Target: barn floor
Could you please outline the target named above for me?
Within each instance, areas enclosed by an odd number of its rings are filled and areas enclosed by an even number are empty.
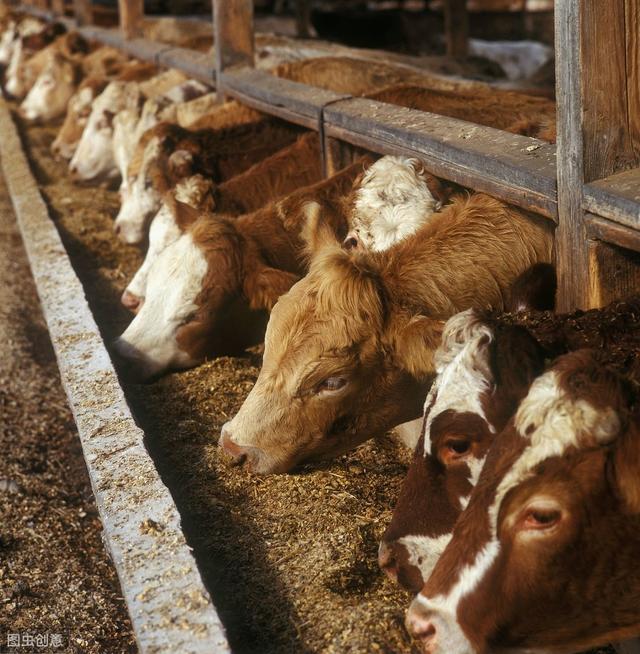
[[[191,371],[168,375],[148,386],[122,382],[134,414],[146,433],[148,447],[181,512],[185,532],[225,626],[234,652],[358,653],[383,652],[398,654],[413,651],[401,623],[410,598],[382,575],[376,565],[377,544],[387,522],[409,458],[386,438],[323,466],[309,467],[294,475],[255,477],[238,468],[227,468],[219,458],[216,445],[220,427],[238,409],[258,374],[260,358],[249,352],[245,358],[220,358]],[[139,250],[119,243],[112,234],[112,223],[118,208],[117,191],[75,185],[60,171],[65,168],[50,158],[49,146],[57,130],[52,127],[31,127],[24,132],[34,169],[75,268],[87,291],[88,299],[107,344],[122,332],[131,317],[119,304],[119,296],[141,260]]]
[[[0,340],[4,344],[0,362],[0,477],[0,651],[5,651],[9,634],[19,634],[23,639],[40,635],[50,638],[60,635],[66,652],[121,654],[137,651],[115,572],[103,547],[99,520],[74,423],[59,378],[56,363],[4,181],[0,178]]]

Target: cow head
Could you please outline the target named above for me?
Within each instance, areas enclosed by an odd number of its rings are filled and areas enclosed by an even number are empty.
[[[180,205],[178,223],[191,224],[178,239],[162,251],[150,267],[143,305],[131,324],[117,342],[117,349],[138,377],[148,378],[169,368],[183,368],[195,365],[210,356],[237,353],[261,340],[266,319],[263,309],[270,309],[278,296],[289,288],[296,278],[294,274],[271,268],[264,263],[256,246],[248,242],[237,230],[232,222],[209,215],[198,217],[198,213],[185,205]]]
[[[203,213],[213,210],[213,195],[214,185],[210,180],[200,175],[194,175],[178,182],[175,188],[166,194],[160,209],[151,222],[149,233],[149,243],[144,261],[127,287],[122,297],[122,303],[127,307],[135,311],[139,309],[145,297],[148,276],[153,264],[162,251],[177,240],[189,225],[189,221],[185,216],[178,203],[183,203]]]
[[[223,427],[220,443],[236,460],[245,461],[257,472],[285,472],[304,459],[328,456],[349,450],[365,440],[382,434],[393,426],[418,416],[424,395],[433,375],[433,354],[439,341],[442,323],[395,307],[383,284],[374,258],[345,251],[325,227],[313,235],[315,253],[308,274],[278,301],[272,312],[265,338],[264,363],[256,383],[237,415]]]
[[[140,100],[140,93],[136,83],[117,81],[112,81],[93,103],[91,112],[77,148],[70,162],[70,173],[79,179],[87,181],[107,179],[117,177],[118,171],[113,153],[113,124],[114,116],[121,110],[137,107]]]
[[[350,230],[343,244],[348,248],[360,247],[368,250],[377,251],[385,250],[398,241],[412,234],[429,219],[434,212],[441,208],[444,194],[438,181],[426,173],[421,163],[416,159],[391,156],[385,156],[370,166],[354,186],[354,191],[348,216]]]
[[[593,352],[582,350],[564,356],[534,382],[516,414],[494,442],[469,504],[458,520],[451,539],[422,590],[411,605],[406,626],[430,654],[448,653],[477,654],[496,650],[518,652],[574,652],[639,634],[640,575],[636,557],[640,544],[640,441],[639,418],[632,408],[634,397],[624,380],[600,364]]]
[[[67,105],[75,90],[79,79],[80,71],[77,64],[60,54],[53,52],[48,56],[48,61],[20,107],[22,115],[29,120],[38,120],[49,121],[57,118],[65,113]]]
[[[544,369],[544,353],[534,338],[522,327],[506,325],[472,309],[456,315],[446,323],[441,344],[435,354],[436,378],[425,401],[423,431],[394,511],[392,520],[383,537],[379,551],[379,564],[389,576],[410,590],[420,590],[450,538],[456,521],[477,481],[488,449],[495,436],[504,426],[526,393],[530,384]]]
[[[160,124],[146,133],[139,141],[128,169],[126,182],[121,189],[122,204],[114,224],[114,228],[119,238],[126,243],[136,244],[144,241],[150,222],[160,208],[163,195],[178,181],[195,173],[200,153],[200,149],[197,140],[191,141],[179,149],[175,149],[177,142],[174,125]]]
[[[64,159],[71,159],[77,147],[90,115],[93,102],[96,97],[101,94],[109,81],[104,78],[87,78],[80,85],[78,89],[69,100],[67,107],[67,112],[63,123],[51,147],[53,154]]]

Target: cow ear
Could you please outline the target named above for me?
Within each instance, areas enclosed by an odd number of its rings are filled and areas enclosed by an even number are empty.
[[[312,257],[321,250],[327,247],[334,247],[340,244],[333,230],[323,216],[324,209],[317,201],[309,201],[303,205],[302,210],[304,217],[304,223],[301,233],[301,237],[306,246],[305,249],[308,256]]]
[[[630,514],[640,514],[640,476],[638,472],[640,468],[640,427],[638,423],[638,415],[636,415],[627,428],[616,441],[613,456],[614,484],[618,495],[621,499]]]
[[[171,173],[174,178],[183,178],[193,174],[194,158],[193,154],[187,150],[181,149],[173,152],[170,156],[168,162],[169,168]]]
[[[246,273],[243,285],[243,291],[249,302],[250,309],[262,309],[271,310],[281,295],[285,294],[300,279],[296,274],[264,265],[254,265]]]
[[[200,216],[200,212],[189,205],[175,199],[170,191],[166,195],[164,201],[172,212],[177,223],[180,229],[184,231],[191,225],[195,223]]]
[[[508,312],[539,310],[537,311],[554,310],[557,290],[557,278],[555,268],[549,263],[537,263],[527,269],[516,278],[511,287],[506,307]]]
[[[414,377],[420,379],[434,374],[434,353],[440,344],[445,321],[433,319],[422,315],[416,315],[399,325],[391,325],[393,342],[396,362]]]

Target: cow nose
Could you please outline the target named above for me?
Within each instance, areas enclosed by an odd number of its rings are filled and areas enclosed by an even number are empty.
[[[116,222],[115,224],[114,222],[114,226],[113,228],[116,235],[119,236],[121,231],[121,225]]]
[[[412,603],[407,614],[405,623],[407,629],[411,636],[422,644],[425,654],[430,654],[435,651],[437,634],[436,628],[430,618],[429,611],[418,602],[419,596]]]
[[[397,561],[393,547],[381,540],[379,547],[378,554],[378,560],[379,566],[383,571],[392,581],[397,582],[398,572],[398,568]]]
[[[221,447],[230,465],[235,466],[240,466],[246,463],[248,467],[252,468],[258,463],[260,452],[258,448],[247,446],[243,446],[236,443],[231,439],[231,433],[228,427],[229,423],[225,423],[222,428],[218,445]]]
[[[141,302],[141,298],[135,295],[127,290],[125,290],[121,297],[121,302],[124,306],[132,311],[135,311],[140,308]]]
[[[77,166],[73,165],[70,165],[69,170],[69,172],[72,178],[77,179],[78,177],[78,170]]]
[[[354,249],[357,247],[358,243],[357,239],[353,236],[347,236],[343,242],[342,245],[343,249],[349,250]]]

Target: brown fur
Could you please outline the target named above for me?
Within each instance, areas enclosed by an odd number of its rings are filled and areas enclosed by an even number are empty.
[[[195,361],[219,351],[222,343],[220,333],[242,329],[232,319],[221,320],[229,306],[238,306],[237,299],[241,300],[240,305],[255,311],[270,309],[280,296],[287,291],[305,270],[300,233],[305,224],[304,203],[312,199],[323,201],[346,192],[363,165],[361,161],[330,179],[295,191],[286,198],[233,221],[219,216],[195,211],[176,202],[176,219],[181,227],[189,230],[195,244],[201,248],[209,264],[201,292],[195,302],[199,308],[194,320],[198,327],[180,330],[180,345]],[[265,321],[261,321],[252,335],[254,339],[262,336]],[[233,342],[242,343],[238,332]],[[252,343],[244,341],[243,347]]]
[[[140,174],[146,146],[152,138],[159,138],[161,153],[150,163],[149,174],[156,190],[163,194],[185,176],[199,173],[219,183],[245,171],[252,165],[294,141],[300,132],[298,128],[274,119],[253,125],[244,125],[218,130],[206,130],[192,131],[167,123],[161,123],[143,134],[130,162],[128,176],[133,179]]]
[[[637,552],[640,545],[640,507],[632,502],[640,487],[636,469],[630,477],[622,468],[633,465],[640,459],[639,417],[633,406],[638,399],[622,378],[602,366],[593,352],[579,351],[560,358],[552,367],[560,379],[559,388],[573,400],[585,400],[598,411],[616,411],[621,426],[611,442],[601,444],[590,434],[579,434],[578,447],[571,447],[560,456],[551,456],[536,466],[531,475],[514,486],[503,499],[498,514],[497,534],[500,541],[499,555],[479,583],[460,603],[456,614],[460,625],[478,651],[495,648],[548,649],[561,652],[581,651],[640,634],[640,575],[637,564]],[[510,423],[496,440],[467,509],[461,515],[450,543],[421,593],[429,597],[448,592],[461,566],[472,562],[489,538],[487,512],[495,497],[496,488],[528,444]],[[562,512],[558,521],[543,537],[523,541],[521,535],[528,504],[538,493],[557,502]]]
[[[220,213],[238,215],[251,212],[278,198],[299,188],[319,181],[322,174],[320,167],[320,154],[318,136],[313,132],[299,138],[294,144],[255,164],[242,174],[233,177],[219,186],[214,194],[216,211]]]
[[[468,307],[503,307],[510,285],[518,274],[537,261],[548,261],[551,254],[550,227],[486,195],[477,194],[455,200],[417,233],[383,253],[349,254],[327,233],[312,260],[308,275],[278,302],[270,319],[263,369],[254,389],[229,428],[230,435],[235,427],[241,430],[243,445],[257,448],[263,453],[256,469],[263,471],[286,470],[302,459],[341,452],[400,423],[416,418],[433,375],[433,355],[441,327],[440,321]],[[304,380],[306,370],[315,369],[329,377],[335,366],[350,380],[349,390],[337,395],[309,394],[299,403],[292,404],[292,390],[282,390],[286,383],[281,374]],[[274,407],[288,406],[286,416],[275,407],[274,416],[253,413],[263,401]],[[423,316],[422,329],[414,329],[416,318]]]

